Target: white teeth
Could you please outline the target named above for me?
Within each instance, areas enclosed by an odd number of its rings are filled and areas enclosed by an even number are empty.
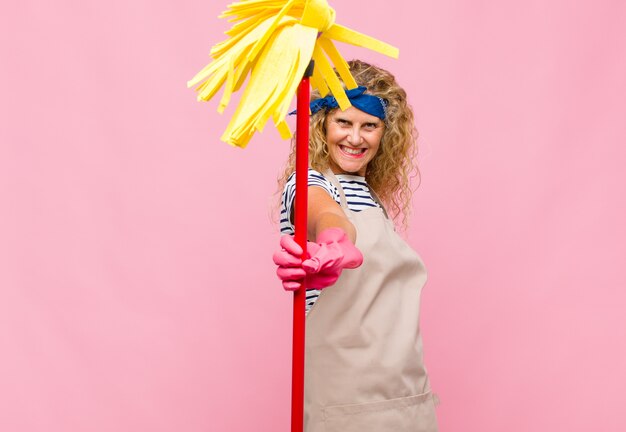
[[[345,152],[350,154],[357,155],[362,153],[362,149],[354,149],[343,146],[342,147],[342,148]]]

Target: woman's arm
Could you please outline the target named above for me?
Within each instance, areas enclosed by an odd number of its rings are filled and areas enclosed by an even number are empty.
[[[332,199],[325,190],[319,187],[314,186],[308,188],[308,241],[316,241],[319,234],[327,228],[336,227],[341,229],[345,232],[352,243],[356,243],[356,230],[353,224],[349,221],[341,207],[337,202]]]
[[[356,238],[356,230],[353,224],[349,221],[341,207],[333,200],[325,189],[317,186],[312,186],[307,189],[309,194],[308,211],[308,252],[311,257],[303,262],[300,257],[303,251],[291,236],[286,235],[281,238],[281,249],[275,252],[273,257],[274,261],[278,266],[277,275],[283,282],[283,287],[290,291],[300,288],[301,280],[306,277],[308,288],[321,289],[334,284],[344,268],[355,268],[360,266],[363,260],[362,254],[354,245]]]

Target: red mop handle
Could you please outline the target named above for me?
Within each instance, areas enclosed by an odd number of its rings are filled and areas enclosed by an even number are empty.
[[[299,86],[297,97],[296,144],[296,184],[295,207],[295,240],[303,248],[302,260],[306,259],[307,249],[307,221],[308,199],[307,193],[308,183],[309,114],[310,90],[309,78],[313,71],[313,61],[311,61]],[[303,281],[302,287],[294,293],[293,316],[293,344],[292,367],[292,419],[291,432],[302,432],[303,428],[304,394],[305,333],[305,323],[306,287]]]

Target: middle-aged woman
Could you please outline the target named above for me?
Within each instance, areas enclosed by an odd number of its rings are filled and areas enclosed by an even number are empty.
[[[304,427],[306,432],[398,432],[437,431],[434,398],[423,361],[422,342],[419,326],[420,292],[426,280],[426,271],[420,258],[397,233],[388,212],[404,225],[410,206],[410,176],[415,171],[416,137],[413,116],[404,91],[389,72],[356,59],[348,63],[359,88],[346,92],[353,106],[342,112],[333,96],[315,98],[311,101],[308,230],[308,259],[301,261],[301,249],[293,239],[294,163],[295,156],[292,152],[282,184],[281,233],[280,249],[273,255],[285,290],[295,290],[306,279],[307,301],[305,376],[305,410]]]

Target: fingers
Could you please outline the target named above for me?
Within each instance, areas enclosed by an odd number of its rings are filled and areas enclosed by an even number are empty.
[[[302,268],[298,267],[283,267],[281,266],[277,268],[276,273],[281,280],[286,281],[302,280],[306,276],[306,272]]]
[[[343,260],[343,251],[335,244],[322,244],[321,246],[311,258],[306,260],[302,263],[302,267],[309,273],[316,273],[321,271],[334,269],[339,267]]]
[[[342,266],[343,252],[337,244],[320,244],[312,242],[307,243],[307,255],[312,257],[302,261],[303,250],[298,243],[294,240],[293,236],[286,235],[281,237],[280,242],[281,250],[274,252],[273,261],[278,267],[276,273],[282,282],[283,288],[287,291],[296,291],[302,287],[302,282],[306,279],[307,288],[320,289],[334,284],[340,276]]]
[[[284,290],[289,291],[294,291],[298,290],[301,286],[301,284],[300,282],[292,281],[283,281],[283,286]]]
[[[281,251],[276,251],[273,255],[273,260],[276,265],[286,267],[300,267],[301,263],[301,259],[299,256],[295,256],[284,250],[279,250]]]
[[[320,260],[316,257],[313,257],[302,262],[302,268],[308,273],[316,273],[320,270],[321,266]]]
[[[321,245],[317,243],[313,242],[307,242],[307,256],[310,257],[314,256],[317,254],[321,247]]]
[[[280,238],[280,246],[288,252],[295,256],[302,257],[303,251],[299,244],[294,240],[293,236],[285,235]]]
[[[344,268],[353,269],[358,268],[363,262],[363,256],[359,249],[352,247],[346,253],[343,260],[342,265]]]
[[[276,251],[273,255],[273,261],[278,267],[276,271],[277,276],[281,279],[283,287],[286,291],[294,291],[300,288],[306,273],[301,267],[303,250],[298,243],[294,240],[293,236],[285,235],[280,238],[280,244],[281,250]]]
[[[283,288],[288,291],[294,291],[300,288],[301,282],[304,278],[306,274],[302,268],[298,267],[278,267],[276,272],[279,278],[282,282]]]
[[[276,265],[289,267],[300,266],[301,263],[302,249],[295,241],[292,236],[285,235],[280,238],[280,245],[282,249],[277,251],[273,255],[273,260]]]
[[[292,236],[282,236],[280,242],[281,250],[277,251],[273,254],[273,260],[275,264],[279,266],[276,271],[277,276],[281,279],[283,287],[286,291],[295,291],[301,287],[301,282],[307,273],[301,267],[301,261],[302,249],[295,241]]]
[[[309,259],[302,261],[303,267],[309,273],[314,273],[318,272],[321,266],[320,259],[315,257],[323,246],[314,242],[307,242],[307,255]]]

